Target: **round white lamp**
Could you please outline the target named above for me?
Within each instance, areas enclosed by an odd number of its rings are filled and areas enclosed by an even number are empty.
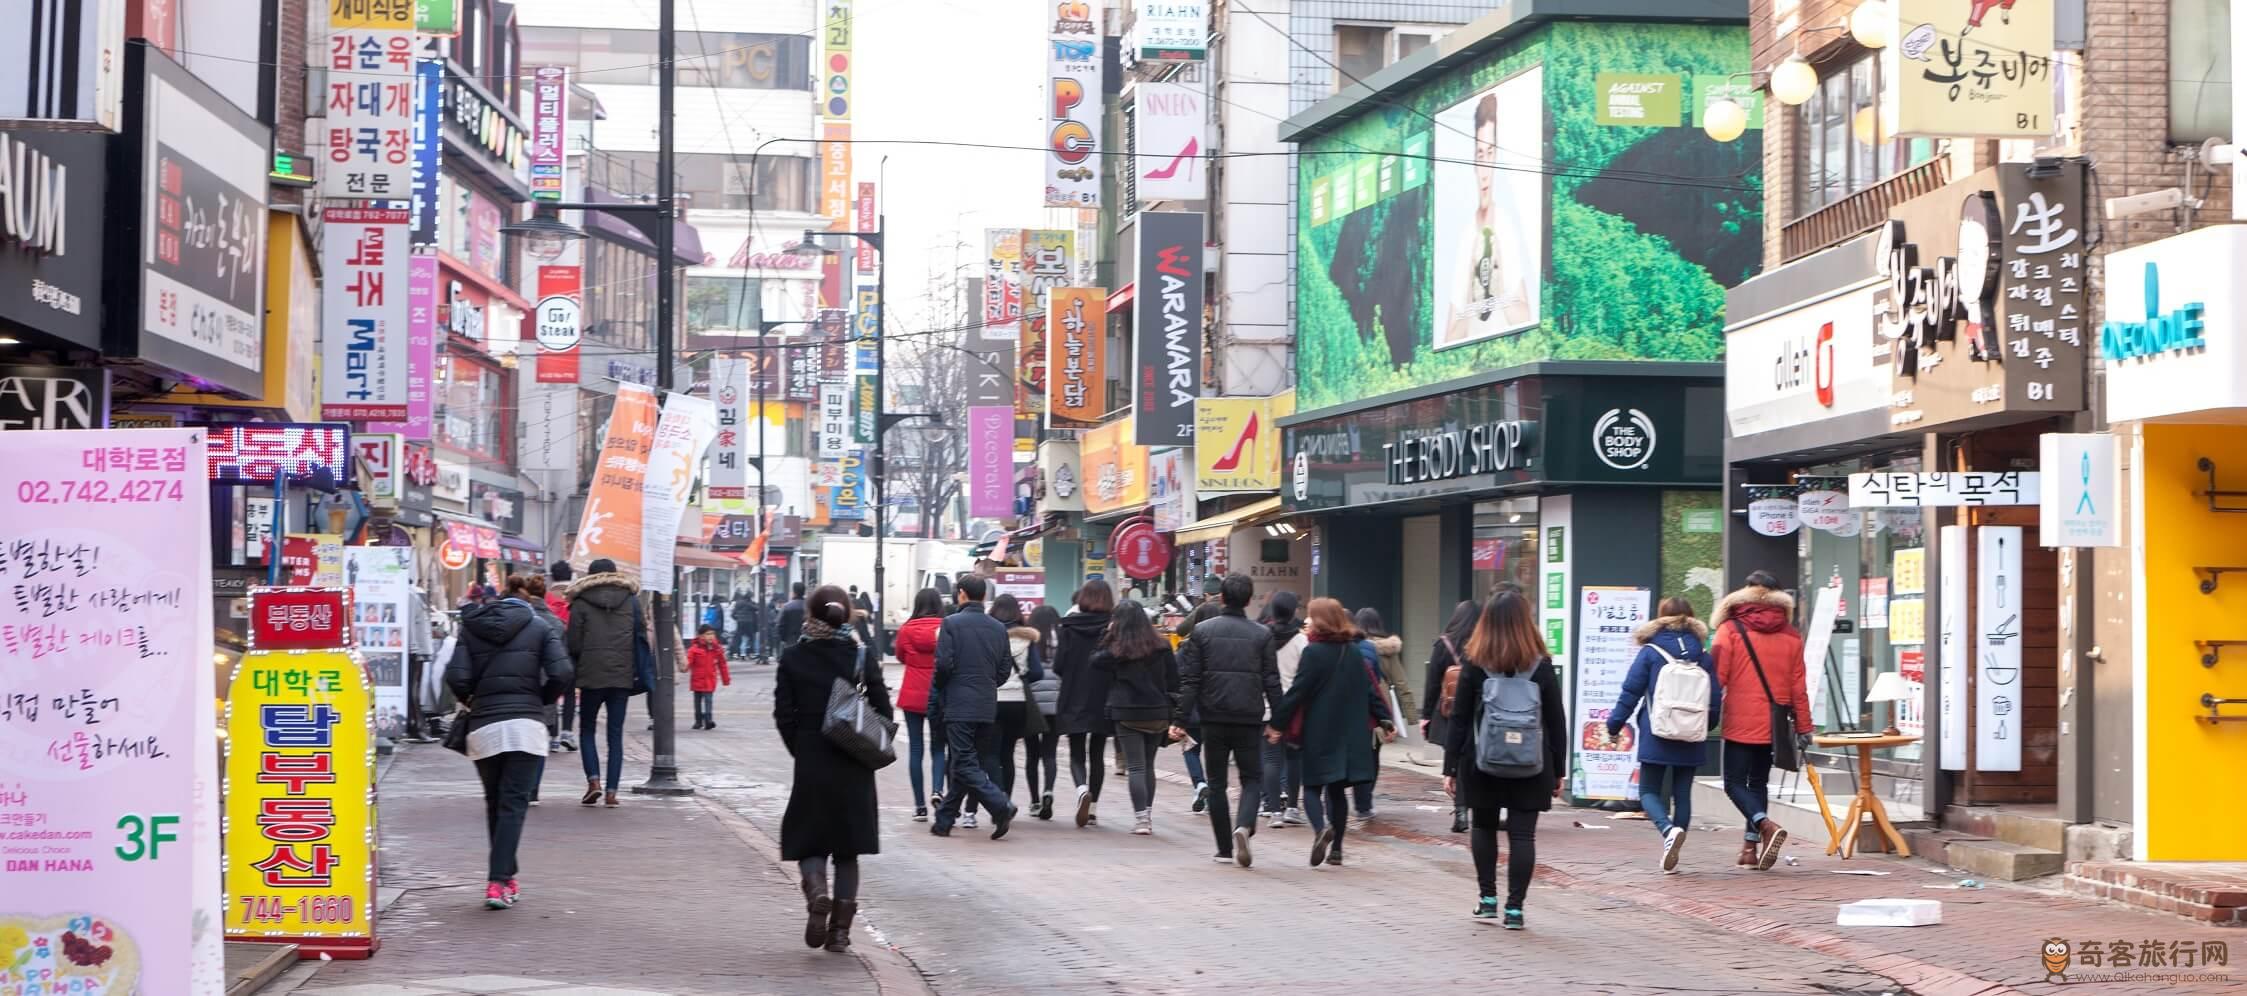
[[[1869,49],[1883,49],[1892,42],[1895,23],[1893,10],[1888,0],[1865,0],[1851,14],[1848,21],[1849,34],[1862,46]]]
[[[1747,108],[1736,100],[1728,97],[1711,102],[1703,112],[1703,125],[1705,133],[1712,139],[1719,142],[1730,142],[1739,138],[1747,128],[1749,115]]]
[[[1769,82],[1773,97],[1783,104],[1790,106],[1798,106],[1808,101],[1816,93],[1819,83],[1815,70],[1798,54],[1792,55],[1772,69]]]

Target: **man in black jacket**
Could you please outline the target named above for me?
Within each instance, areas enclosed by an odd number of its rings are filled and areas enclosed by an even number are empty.
[[[762,638],[764,630],[761,605],[747,589],[741,589],[731,604],[730,612],[734,627],[731,656],[736,659],[746,659],[762,655]]]
[[[803,582],[795,582],[791,588],[792,598],[780,610],[777,625],[777,647],[775,653],[797,642],[801,635],[806,610],[805,595],[806,587]]]
[[[1216,860],[1251,866],[1249,845],[1261,792],[1263,728],[1270,709],[1282,695],[1271,631],[1247,618],[1244,611],[1254,595],[1253,581],[1240,574],[1229,574],[1220,582],[1220,613],[1197,624],[1179,648],[1180,693],[1172,735],[1182,737],[1186,717],[1198,714],[1210,796],[1209,819],[1217,844]],[[1239,770],[1241,780],[1237,821],[1229,820],[1226,799],[1226,763],[1229,754]]]
[[[993,816],[993,840],[1003,837],[1017,812],[1008,796],[993,783],[980,760],[985,753],[996,754],[997,686],[1013,666],[1013,658],[1006,625],[986,614],[982,602],[988,586],[983,576],[963,576],[954,592],[959,608],[939,626],[933,683],[942,696],[949,766],[946,792],[931,828],[932,835],[948,837],[968,794],[972,794],[984,810]]]

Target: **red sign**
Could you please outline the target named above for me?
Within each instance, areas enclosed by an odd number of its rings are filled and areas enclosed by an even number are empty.
[[[1151,520],[1139,519],[1120,525],[1110,537],[1110,554],[1120,572],[1133,579],[1146,580],[1159,577],[1169,565],[1173,549],[1170,540],[1155,529]]]
[[[438,552],[441,565],[450,570],[462,570],[471,566],[475,556],[472,547],[464,547],[449,538],[440,543]]]
[[[487,558],[499,558],[502,554],[499,529],[477,525],[474,529],[475,552],[477,556]]]
[[[1479,572],[1494,572],[1502,569],[1504,557],[1503,539],[1495,538],[1478,538],[1473,541],[1472,552],[1472,570]]]
[[[233,423],[209,428],[207,455],[210,480],[219,483],[269,483],[284,473],[291,480],[313,476],[318,471],[325,471],[337,483],[349,482],[350,432],[346,425],[330,423]]]
[[[283,580],[290,586],[303,586],[311,584],[316,577],[318,560],[316,540],[309,536],[288,536],[283,539],[282,554]]]
[[[539,266],[538,271],[538,299],[536,303],[532,333],[539,347],[535,382],[575,384],[579,378],[579,344],[582,338],[582,272],[579,266]]]
[[[256,587],[250,591],[251,647],[257,651],[350,649],[352,628],[347,591],[342,589],[293,587],[281,588]]]
[[[863,232],[875,232],[879,226],[875,201],[875,183],[861,181],[857,186],[855,213],[857,230]],[[863,240],[857,240],[855,261],[856,272],[864,276],[875,273],[875,253],[872,245]]]

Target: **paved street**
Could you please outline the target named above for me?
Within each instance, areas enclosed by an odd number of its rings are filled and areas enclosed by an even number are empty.
[[[772,842],[786,798],[788,762],[769,726],[769,668],[741,667],[718,699],[719,731],[681,731],[681,765],[702,792],[690,800],[631,798],[617,811],[576,806],[577,758],[561,754],[524,846],[524,905],[504,913],[480,910],[481,816],[469,766],[434,746],[412,747],[381,783],[387,885],[408,889],[381,921],[384,950],[371,962],[328,964],[300,991],[333,996],[508,992],[558,994],[1193,992],[1483,991],[1500,982],[1535,992],[1946,994],[2064,991],[2045,983],[2036,957],[2045,938],[2229,943],[2236,935],[2168,918],[2021,888],[1937,891],[1957,877],[1917,862],[1826,859],[1804,840],[1798,865],[1763,874],[1732,871],[1729,833],[1706,832],[1688,851],[1685,875],[1660,876],[1646,826],[1595,812],[1557,811],[1547,818],[1527,933],[1510,934],[1466,918],[1473,894],[1464,836],[1449,835],[1437,777],[1392,768],[1386,771],[1371,833],[1353,836],[1346,869],[1307,868],[1308,829],[1263,830],[1251,871],[1213,864],[1206,824],[1188,811],[1190,792],[1167,750],[1154,838],[1134,838],[1114,818],[1125,809],[1121,779],[1109,779],[1111,826],[1089,829],[1025,819],[1004,842],[967,830],[940,840],[912,821],[903,765],[885,771],[882,802],[893,822],[881,856],[867,860],[857,958],[802,949],[798,896]],[[1945,924],[1916,930],[1834,927],[1836,902],[1884,895],[1944,900]],[[2224,984],[2183,985],[2148,978],[2075,991],[2238,991]],[[635,717],[630,780],[645,772],[645,735]],[[1832,875],[1843,867],[1890,872],[1884,876]]]

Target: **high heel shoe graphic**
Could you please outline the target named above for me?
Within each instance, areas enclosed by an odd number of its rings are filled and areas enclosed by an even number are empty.
[[[1252,411],[1248,424],[1230,451],[1213,463],[1211,469],[1216,472],[1231,472],[1237,470],[1241,463],[1244,451],[1248,445],[1257,439],[1260,431],[1260,417]]]
[[[1164,168],[1146,173],[1144,178],[1157,180],[1172,178],[1184,162],[1196,156],[1198,152],[1198,138],[1190,138],[1188,143]]]

